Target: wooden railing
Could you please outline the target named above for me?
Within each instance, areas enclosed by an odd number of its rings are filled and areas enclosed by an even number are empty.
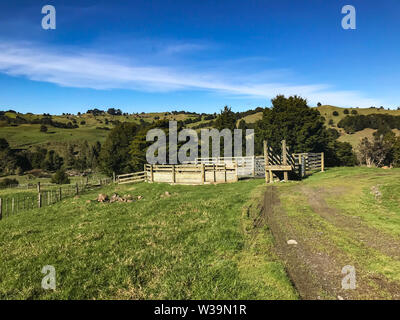
[[[231,164],[194,164],[172,165],[153,165],[145,164],[145,170],[148,183],[149,182],[160,182],[184,184],[201,184],[208,183],[229,182],[238,181],[238,168],[236,163]]]
[[[304,171],[306,172],[319,171],[324,172],[325,167],[324,162],[324,154],[323,152],[321,153],[299,153],[293,154],[296,164],[297,165],[301,166],[302,164],[304,167]]]
[[[138,182],[142,182],[147,180],[147,175],[146,171],[142,171],[142,172],[131,173],[119,175],[116,176],[116,183],[120,184],[133,183]]]

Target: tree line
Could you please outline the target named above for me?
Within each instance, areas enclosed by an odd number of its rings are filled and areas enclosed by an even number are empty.
[[[388,115],[348,116],[341,121],[339,127],[348,128],[354,126],[354,130],[359,128],[370,127],[378,129],[372,141],[365,138],[355,151],[349,143],[337,141],[340,135],[338,131],[325,125],[325,120],[317,110],[309,107],[306,100],[297,96],[287,97],[280,95],[272,100],[272,106],[268,108],[258,108],[246,113],[235,113],[227,106],[209,122],[205,122],[206,126],[221,130],[226,128],[232,130],[238,128],[243,130],[250,129],[255,129],[255,154],[263,154],[263,141],[266,140],[276,151],[280,153],[281,142],[284,138],[293,153],[308,152],[324,152],[326,166],[352,166],[360,164],[381,166],[385,165],[400,166],[400,137],[396,137],[390,129],[399,128],[398,117]],[[5,138],[0,139],[0,173],[4,175],[21,174],[33,169],[39,169],[49,172],[63,171],[73,169],[82,172],[86,170],[100,171],[110,176],[114,172],[118,174],[141,171],[146,161],[146,150],[153,142],[146,142],[146,135],[149,129],[158,128],[164,130],[168,139],[169,120],[155,120],[151,123],[143,121],[138,123],[128,122],[118,122],[114,128],[110,131],[104,143],[97,142],[92,145],[85,141],[77,144],[67,144],[57,151],[44,148],[39,146],[26,150],[11,149]],[[239,120],[241,116],[251,114],[262,111],[262,118],[255,123],[248,123],[243,119]],[[178,130],[183,129],[188,122],[178,121]],[[58,176],[66,178],[63,174],[58,173]],[[223,144],[221,144],[221,154],[223,154]],[[199,147],[199,156],[202,151]],[[186,142],[181,142],[178,147]]]

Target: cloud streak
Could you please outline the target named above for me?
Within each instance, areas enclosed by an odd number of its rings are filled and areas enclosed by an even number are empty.
[[[354,91],[339,91],[326,84],[291,84],[280,82],[273,82],[269,76],[268,70],[263,70],[264,78],[255,73],[253,78],[248,73],[244,78],[230,70],[216,72],[212,70],[199,71],[191,67],[146,65],[131,59],[77,50],[60,51],[27,43],[21,44],[0,43],[0,72],[12,76],[25,77],[31,80],[53,83],[62,86],[80,88],[89,88],[98,90],[123,89],[156,92],[164,92],[184,90],[199,90],[241,97],[270,99],[278,94],[292,95],[296,94],[309,99],[310,103],[322,102],[342,106],[349,106],[368,107],[372,105],[380,105],[380,101],[364,97],[361,93]],[[186,44],[178,47],[168,48],[170,53],[196,48],[196,45]],[[274,75],[275,71],[271,69],[270,73]]]

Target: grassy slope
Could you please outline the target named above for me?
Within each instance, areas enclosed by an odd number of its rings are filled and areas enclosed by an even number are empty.
[[[109,193],[116,191],[120,194],[142,195],[145,199],[132,203],[101,204],[96,202],[87,203],[87,200],[96,198],[97,193],[86,194],[77,199],[65,200],[50,207],[23,213],[9,217],[0,222],[0,299],[154,299],[158,298],[175,299],[295,299],[297,295],[287,278],[283,267],[272,252],[272,237],[266,225],[254,229],[252,219],[259,215],[258,201],[265,187],[260,179],[230,184],[195,186],[172,186],[165,184],[141,184],[109,187],[103,191]],[[46,265],[54,265],[57,273],[57,288],[54,293],[41,289],[41,268]],[[159,196],[168,190],[172,196],[168,198]]]
[[[43,133],[39,132],[40,125],[21,125],[17,127],[0,127],[0,137],[8,138],[7,139],[13,148],[25,148],[35,145],[48,145],[57,150],[57,144],[68,142],[74,143],[86,140],[91,143],[98,141],[103,142],[108,135],[108,131],[98,129],[98,127],[107,127],[111,129],[113,127],[111,123],[105,125],[105,119],[133,122],[138,123],[141,119],[147,122],[153,122],[156,116],[161,119],[176,120],[184,120],[188,118],[196,118],[192,115],[182,114],[175,115],[161,112],[159,113],[147,113],[138,115],[118,116],[103,115],[94,117],[92,114],[84,114],[80,116],[53,116],[53,120],[65,123],[69,122],[75,119],[80,127],[77,129],[61,129],[49,127],[49,133]],[[342,108],[326,105],[316,108],[326,120],[326,125],[331,119],[335,122],[333,127],[337,129],[337,124],[345,115]],[[350,142],[353,146],[357,146],[361,138],[372,136],[373,131],[370,129],[363,130],[353,135],[349,135],[339,128],[341,134],[340,141]],[[366,109],[355,108],[359,114],[367,115],[372,113],[385,114],[400,115],[400,110],[385,110],[368,108]],[[262,111],[242,118],[248,123],[253,123],[262,118]],[[202,120],[198,122],[186,125],[189,128],[209,121]],[[33,119],[38,117],[38,115],[23,115],[24,117]],[[332,116],[333,111],[338,111],[339,116]],[[5,114],[10,117],[15,117],[16,115],[12,113]],[[87,123],[84,125],[79,124],[83,119]],[[400,135],[400,131],[396,129],[396,133]],[[347,108],[350,112],[353,108]]]
[[[357,268],[358,290],[352,292],[354,298],[393,298],[398,296],[400,285],[400,186],[398,182],[400,178],[400,169],[387,170],[370,168],[335,168],[323,173],[316,174],[301,183],[292,183],[278,186],[281,204],[288,216],[285,227],[290,225],[292,229],[285,231],[289,234],[295,233],[301,246],[308,245],[313,249],[313,257],[326,254],[337,264],[333,271],[336,280],[335,284],[339,285],[342,278],[340,271],[344,265],[352,265]],[[377,196],[372,193],[373,187],[380,192]],[[323,276],[317,273],[316,277]]]
[[[48,132],[44,133],[40,132],[40,125],[36,125],[28,124],[15,127],[9,126],[4,126],[0,127],[0,138],[6,138],[13,148],[25,148],[36,145],[50,145],[56,150],[59,143],[71,142],[72,143],[82,142],[84,140],[93,143],[97,141],[104,142],[109,132],[110,131],[98,129],[99,127],[113,129],[111,122],[107,125],[105,123],[106,118],[108,121],[133,122],[138,123],[141,119],[146,122],[153,122],[157,116],[160,119],[177,120],[184,120],[188,118],[195,118],[195,116],[182,114],[173,115],[168,113],[147,113],[149,114],[122,116],[117,116],[103,115],[94,117],[92,114],[84,114],[80,116],[54,116],[51,118],[55,121],[65,123],[72,122],[72,118],[76,120],[80,128],[74,129],[65,129],[48,126]],[[40,117],[40,115],[25,115],[22,117],[33,119]],[[13,113],[6,113],[7,116],[12,117],[17,116]],[[87,124],[81,125],[81,121],[85,121]]]

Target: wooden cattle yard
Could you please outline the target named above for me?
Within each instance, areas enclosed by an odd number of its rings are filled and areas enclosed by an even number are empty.
[[[142,172],[120,175],[116,176],[116,182],[120,184],[139,182],[144,181],[152,183],[153,182],[160,182],[176,184],[198,184],[221,183],[234,182],[238,181],[238,175],[237,173],[238,167],[236,163],[229,164],[194,164],[172,165],[156,165],[146,164]]]
[[[264,140],[264,156],[240,157],[222,157],[198,158],[190,163],[175,165],[145,164],[144,171],[140,172],[118,175],[115,180],[118,184],[141,182],[160,182],[176,184],[198,184],[217,183],[236,182],[239,178],[250,177],[265,177],[266,183],[272,183],[278,178],[288,182],[290,176],[304,177],[307,173],[317,171],[324,171],[324,153],[291,153],[288,148],[284,139],[282,142],[282,150],[280,154],[276,152]]]

